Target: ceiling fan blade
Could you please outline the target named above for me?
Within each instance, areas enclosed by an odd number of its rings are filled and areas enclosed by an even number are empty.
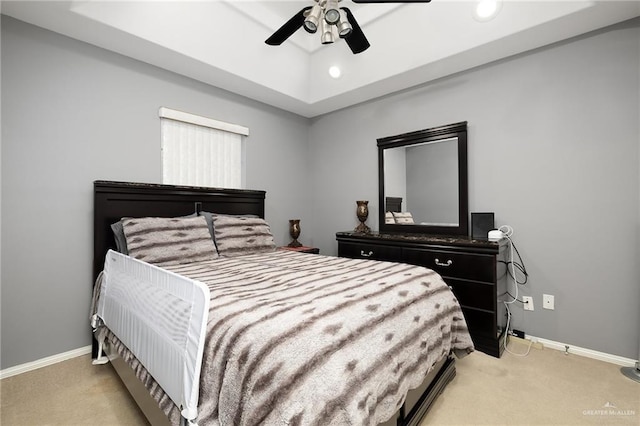
[[[362,30],[356,20],[354,16],[348,8],[341,8],[345,13],[349,22],[352,27],[351,33],[344,39],[347,44],[354,54],[360,53],[364,51],[370,47],[370,45]]]
[[[306,7],[299,12],[295,15],[266,40],[265,43],[269,45],[280,45],[292,35],[300,28],[303,26],[305,18],[305,13],[311,9],[311,7]]]
[[[351,0],[355,3],[427,3],[431,2],[431,0]]]

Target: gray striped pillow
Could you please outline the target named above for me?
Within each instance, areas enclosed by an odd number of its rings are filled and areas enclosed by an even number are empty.
[[[213,226],[218,253],[222,256],[231,257],[242,255],[275,251],[276,247],[273,236],[267,223],[264,219],[258,217],[244,216],[237,216],[213,214]]]
[[[207,223],[203,216],[190,218],[127,218],[122,221],[129,255],[149,263],[169,265],[211,260],[218,257]]]
[[[393,212],[393,215],[396,223],[401,224],[413,224],[414,222],[412,215],[410,212]]]
[[[392,212],[386,212],[385,215],[385,223],[388,224],[395,224],[396,222],[394,216]]]

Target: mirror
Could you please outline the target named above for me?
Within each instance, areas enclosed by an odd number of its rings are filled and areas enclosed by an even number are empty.
[[[468,235],[467,146],[467,130],[466,121],[449,125],[378,139],[380,228],[381,232],[411,232],[446,235]]]

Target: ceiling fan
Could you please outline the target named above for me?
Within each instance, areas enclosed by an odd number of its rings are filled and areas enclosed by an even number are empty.
[[[267,45],[280,45],[292,35],[302,26],[308,33],[315,33],[320,28],[322,44],[329,44],[334,42],[336,37],[344,39],[347,44],[354,54],[361,53],[371,46],[351,11],[345,7],[338,7],[338,3],[343,0],[315,0],[315,5],[303,8],[265,41]],[[427,3],[432,0],[351,0],[355,3]]]

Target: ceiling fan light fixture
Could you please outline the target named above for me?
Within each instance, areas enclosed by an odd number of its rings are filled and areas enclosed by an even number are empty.
[[[321,34],[321,43],[324,44],[330,44],[334,42],[335,38],[333,30],[334,26],[329,24],[323,19],[320,24]]]
[[[311,9],[308,14],[304,21],[303,25],[305,30],[310,33],[314,33],[317,31],[320,20],[321,22],[322,9],[320,5],[316,3]]]
[[[309,33],[316,33],[320,28],[321,44],[330,44],[342,37],[353,54],[359,54],[368,49],[370,45],[360,26],[350,10],[345,7],[337,7],[342,0],[314,0],[314,5],[305,7],[293,16],[269,37],[264,42],[269,45],[276,46],[280,45],[302,27]],[[358,2],[365,3],[396,2],[428,2],[432,0],[358,0]]]
[[[349,36],[352,32],[352,27],[347,18],[346,13],[343,9],[340,9],[340,20],[337,25],[338,33],[339,37],[341,38],[345,38]]]
[[[339,1],[335,0],[327,0],[325,4],[325,20],[328,24],[333,25],[337,25],[340,20],[340,13],[337,5]]]
[[[332,32],[330,31],[323,33],[321,37],[321,42],[323,45],[330,44],[334,42],[334,36]]]

